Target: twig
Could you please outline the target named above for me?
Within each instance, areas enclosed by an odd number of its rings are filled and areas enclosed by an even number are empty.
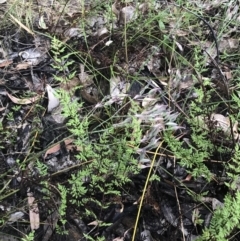
[[[178,206],[178,207],[180,218],[181,227],[182,231],[183,241],[185,241],[184,229],[182,217],[182,213],[179,201],[177,192],[176,185],[174,185],[174,188],[177,202]]]

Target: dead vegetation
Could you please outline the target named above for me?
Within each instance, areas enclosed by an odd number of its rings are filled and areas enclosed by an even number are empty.
[[[219,240],[239,240],[240,201],[239,194],[239,144],[238,121],[240,104],[239,97],[239,1],[195,1],[190,3],[183,1],[87,1],[79,0],[57,1],[22,1],[2,0],[0,4],[1,21],[0,40],[0,178],[0,206],[1,240],[60,240]]]

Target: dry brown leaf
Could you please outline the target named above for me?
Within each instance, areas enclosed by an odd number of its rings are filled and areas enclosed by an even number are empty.
[[[33,103],[40,99],[42,96],[43,95],[38,95],[33,97],[21,99],[15,97],[8,93],[7,94],[9,98],[10,98],[13,103],[18,104],[25,105]]]
[[[90,223],[87,224],[89,225],[98,226],[99,225],[98,221],[94,221]]]
[[[17,64],[16,69],[19,70],[23,69],[27,69],[32,65],[30,63],[26,62],[22,63]]]
[[[181,182],[188,182],[192,179],[192,175],[190,174],[186,175],[188,176]]]
[[[31,229],[32,231],[38,229],[40,225],[40,221],[38,205],[35,201],[35,198],[34,198],[32,193],[28,192],[28,200],[29,210],[29,214]]]
[[[0,63],[0,67],[6,67],[13,63],[13,61],[11,60],[5,60]]]
[[[60,143],[57,144],[53,146],[47,150],[44,156],[44,160],[46,158],[48,154],[52,154],[60,150],[61,146],[60,147]],[[65,140],[64,141],[64,142],[68,150],[68,145],[72,143],[74,141],[71,139],[67,139]]]
[[[227,80],[231,80],[232,78],[232,74],[231,70],[226,70],[228,71],[224,71],[223,73],[225,76]]]

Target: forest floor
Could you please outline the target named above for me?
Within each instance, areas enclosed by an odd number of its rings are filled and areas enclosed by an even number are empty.
[[[172,0],[146,0],[86,1],[82,0],[38,1],[1,0],[0,5],[0,240],[20,241],[69,241],[106,240],[110,241],[129,240],[157,241],[200,240],[205,241],[240,240],[240,205],[239,164],[240,158],[238,125],[240,102],[240,19],[239,0],[198,0],[194,1]]]

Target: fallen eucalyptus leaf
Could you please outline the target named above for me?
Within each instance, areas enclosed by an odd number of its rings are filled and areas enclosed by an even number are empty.
[[[6,67],[13,63],[13,61],[11,60],[0,60],[0,67]]]
[[[30,192],[27,193],[28,197],[29,213],[30,223],[31,229],[32,231],[38,229],[40,225],[40,219],[38,205],[35,201],[35,198],[34,198],[32,193]]]
[[[44,160],[46,158],[48,154],[51,154],[56,152],[60,150],[61,146],[59,142],[58,144],[57,144],[53,146],[47,150],[44,156]],[[65,140],[64,141],[64,142],[66,146],[72,143],[74,141],[71,139],[67,139]]]
[[[16,69],[16,70],[27,69],[31,66],[31,64],[27,62],[25,62],[17,64]]]
[[[8,93],[7,94],[9,98],[10,98],[13,103],[18,104],[24,105],[31,104],[35,102],[41,98],[42,96],[43,95],[38,95],[34,97],[31,97],[27,99],[28,98],[22,99],[20,99],[15,97]]]

